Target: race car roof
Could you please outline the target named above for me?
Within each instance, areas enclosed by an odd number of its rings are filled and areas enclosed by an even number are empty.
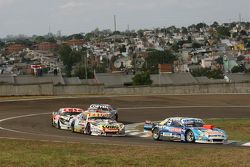
[[[109,118],[110,116],[110,114],[108,113],[100,113],[94,112],[91,112],[87,113],[87,114],[89,118],[94,117],[98,117],[102,118],[106,117]]]
[[[108,104],[91,104],[89,108],[95,108],[95,109],[100,107],[103,108],[110,108],[112,106]]]
[[[83,109],[77,108],[60,108],[59,111],[64,112],[83,112]]]
[[[180,121],[182,123],[188,123],[186,122],[194,121],[194,120],[198,122],[203,122],[203,120],[199,118],[184,117],[171,117],[167,118],[159,123],[162,125],[164,124],[169,120],[173,120]]]

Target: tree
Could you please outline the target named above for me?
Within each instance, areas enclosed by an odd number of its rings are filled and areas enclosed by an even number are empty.
[[[1,49],[5,47],[5,43],[0,40],[0,49]]]
[[[191,71],[191,73],[194,77],[198,77],[205,76],[209,78],[218,79],[222,79],[224,78],[223,73],[222,71],[218,69],[212,70],[209,68],[201,68]]]
[[[230,36],[230,29],[226,27],[222,26],[220,26],[215,30],[217,30],[217,34],[219,38],[231,37]]]
[[[148,57],[146,57],[145,64],[144,62],[143,68],[145,71],[149,71],[151,74],[156,73],[158,73],[158,64],[172,64],[176,59],[177,61],[177,57],[169,51],[163,51],[153,50],[148,53]]]
[[[181,30],[182,33],[184,34],[188,34],[188,31],[186,27],[182,27]]]
[[[152,84],[152,80],[150,78],[150,73],[148,72],[144,72],[140,74],[137,74],[132,78],[134,86],[135,85],[150,85]]]
[[[240,73],[245,71],[245,69],[244,65],[239,65],[241,66],[234,66],[231,70],[232,73]]]
[[[211,26],[211,27],[216,28],[219,26],[219,23],[215,21],[214,21],[212,25]]]
[[[216,59],[215,60],[217,64],[223,65],[224,64],[223,59],[223,57],[221,56]]]
[[[38,44],[39,43],[45,42],[46,41],[45,37],[41,36],[37,36],[34,40],[34,42]]]
[[[196,29],[199,30],[202,28],[207,27],[207,24],[203,23],[199,23],[196,25]]]
[[[62,60],[65,67],[66,74],[67,76],[71,76],[72,67],[74,63],[73,59],[71,54],[72,50],[68,45],[64,44],[60,46],[58,52],[60,56],[61,61]]]
[[[67,37],[68,40],[75,39],[83,39],[85,37],[81,34],[74,34]]]
[[[50,38],[46,39],[46,42],[56,43],[56,39],[53,37],[48,37]]]
[[[83,66],[82,64],[76,68],[74,72],[74,76],[77,77],[79,77],[81,79],[85,79],[86,76],[84,75],[86,75],[85,70],[85,66]],[[94,77],[94,72],[89,68],[87,68],[87,78],[89,79],[93,79]]]
[[[192,48],[201,48],[202,45],[199,43],[196,42],[192,43]]]

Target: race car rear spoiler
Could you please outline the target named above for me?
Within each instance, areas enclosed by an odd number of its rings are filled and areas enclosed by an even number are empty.
[[[156,122],[151,122],[153,121],[146,120],[144,124],[144,130],[145,132],[152,131],[153,127],[155,126]]]

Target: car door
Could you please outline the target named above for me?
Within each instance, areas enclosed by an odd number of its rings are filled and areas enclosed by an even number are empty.
[[[171,135],[171,139],[174,140],[181,140],[181,135],[183,126],[181,124],[179,120],[172,120],[172,122],[170,124],[168,128],[169,132]]]
[[[85,114],[80,114],[76,120],[75,121],[75,128],[77,132],[81,132],[81,134],[84,130],[86,126],[86,120],[87,118]]]

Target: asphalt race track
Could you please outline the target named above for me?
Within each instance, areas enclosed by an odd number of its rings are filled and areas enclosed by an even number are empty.
[[[14,138],[38,140],[43,140],[67,142],[77,142],[100,143],[146,145],[162,145],[171,144],[184,146],[189,144],[185,143],[169,142],[158,142],[154,141],[150,138],[142,138],[134,136],[118,137],[102,137],[90,136],[69,132],[71,131],[59,130],[51,126],[51,113],[62,107],[80,107],[86,109],[91,103],[107,103],[112,105],[119,109],[119,122],[123,122],[124,124],[128,124],[144,122],[146,120],[161,120],[170,116],[181,116],[205,118],[250,118],[250,95],[198,95],[188,96],[182,95],[184,96],[125,96],[95,97],[67,98],[24,101],[6,101],[0,103],[0,138]],[[202,145],[196,144],[197,147]]]

